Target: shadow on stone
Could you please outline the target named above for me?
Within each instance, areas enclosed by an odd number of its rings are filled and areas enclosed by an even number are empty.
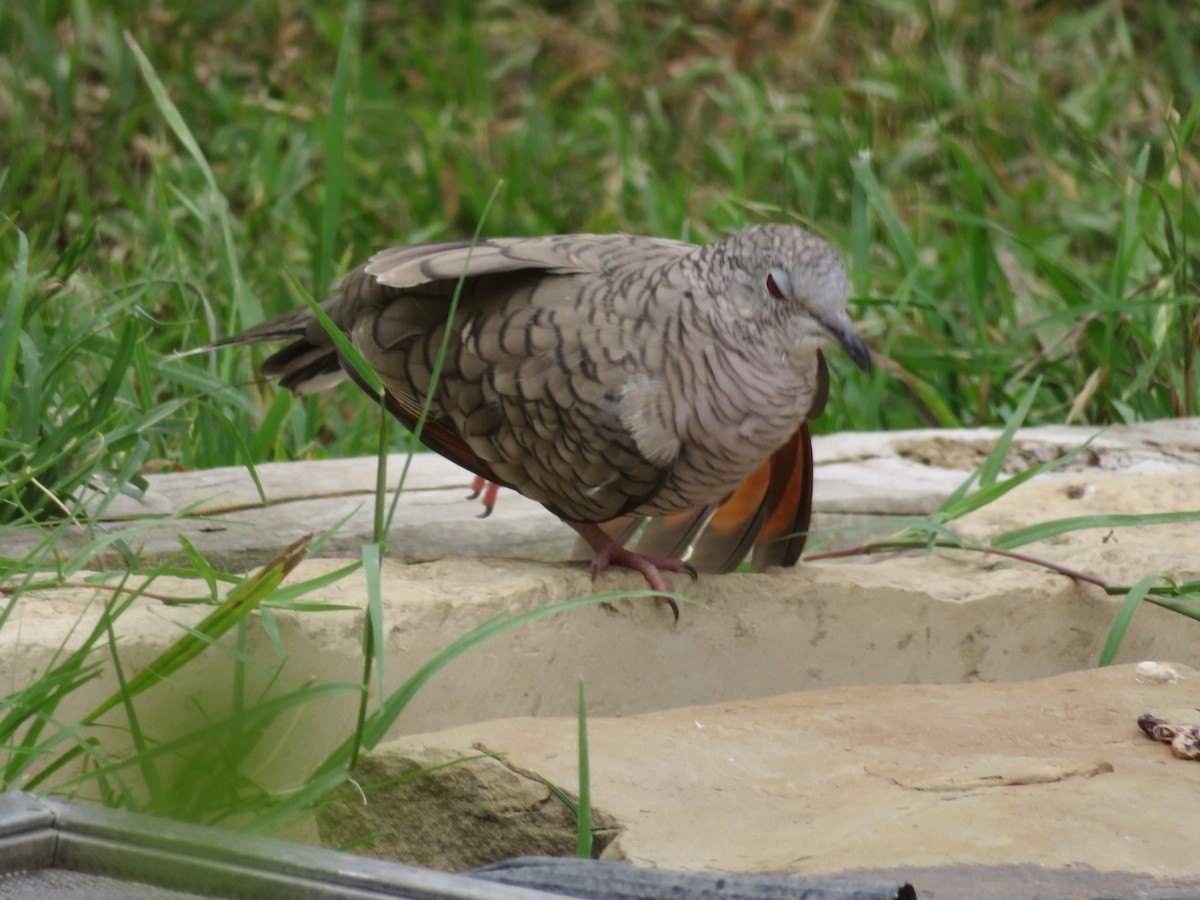
[[[323,844],[330,847],[354,845],[355,853],[456,872],[522,856],[575,856],[576,826],[575,816],[534,773],[515,767],[496,755],[471,758],[438,748],[410,746],[390,753],[386,746],[361,761],[353,776],[367,795],[348,794],[319,811],[318,824]],[[599,855],[618,833],[613,817],[592,808],[594,852]]]

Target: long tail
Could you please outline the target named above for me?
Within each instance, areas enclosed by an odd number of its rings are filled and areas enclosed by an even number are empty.
[[[302,396],[326,389],[347,378],[355,382],[363,393],[379,402],[411,432],[420,417],[420,407],[405,401],[389,391],[382,397],[357,375],[352,366],[345,364],[333,340],[312,311],[308,307],[290,311],[265,321],[234,336],[214,342],[203,349],[288,340],[292,341],[265,359],[259,370],[264,376],[278,377],[280,385]],[[422,429],[420,439],[429,448],[490,482],[504,484],[470,449],[457,433],[443,423],[428,418]],[[341,294],[337,293],[320,305],[335,325],[341,326]],[[365,282],[367,289],[374,289],[374,282]]]
[[[202,349],[209,350],[228,346],[286,341],[290,342],[265,360],[260,369],[262,375],[279,378],[280,385],[300,395],[307,395],[330,387],[347,376],[341,364],[335,344],[311,310],[306,307],[289,311],[258,324],[236,335],[211,343]],[[340,296],[336,295],[321,303],[321,307],[337,324]]]

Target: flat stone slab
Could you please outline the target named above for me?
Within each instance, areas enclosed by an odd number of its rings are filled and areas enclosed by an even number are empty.
[[[591,716],[604,721],[695,706],[730,705],[731,713],[706,720],[724,736],[773,745],[790,737],[777,712],[764,712],[772,696],[867,685],[837,701],[849,710],[861,697],[866,716],[887,711],[868,700],[895,685],[1022,682],[1095,666],[1120,601],[1093,585],[1014,560],[959,550],[823,560],[769,573],[667,578],[673,589],[696,600],[674,625],[668,609],[649,599],[617,599],[537,619],[471,650],[425,684],[397,724],[396,734],[426,733],[509,717],[572,716],[578,680],[586,681]],[[478,520],[461,471],[428,454],[417,459],[393,529],[394,555],[383,563],[384,691],[394,690],[446,644],[487,619],[601,591],[641,591],[645,582],[633,572],[607,571],[593,584],[582,564],[567,562],[573,534],[537,505],[505,492],[492,519]],[[375,461],[264,465],[258,469],[271,504],[264,507],[243,469],[156,475],[143,499],[119,498],[107,507],[105,526],[151,560],[166,559],[184,533],[217,569],[237,571],[265,562],[294,538],[354,514],[317,557],[300,563],[287,585],[325,575],[356,559],[369,534]],[[1065,764],[1030,736],[1023,769],[985,741],[991,731],[1013,727],[991,695],[930,691],[923,716],[854,737],[829,720],[847,765],[913,800],[910,822],[955,806],[995,774],[1065,786],[1104,784],[1126,764],[1108,753],[1115,721],[1133,727],[1124,705],[1090,752],[1084,728]],[[1054,477],[1039,478],[951,526],[967,539],[985,542],[1003,531],[1061,517],[1200,511],[1200,424],[1195,420],[1110,430]],[[820,525],[862,524],[894,530],[893,516],[928,514],[985,456],[995,431],[836,436],[817,441]],[[365,581],[360,570],[303,598],[350,607],[336,612],[269,612],[269,629],[252,622],[245,635],[245,691],[359,681]],[[1199,524],[1075,530],[1019,549],[1022,553],[1126,586],[1149,574],[1200,580]],[[111,594],[101,586],[23,592],[0,636],[0,680],[26,685],[65,647],[73,648]],[[349,693],[296,709],[264,733],[254,776],[270,789],[294,788],[352,727],[358,704]],[[141,722],[155,724],[151,739],[166,741],[195,727],[197,712],[220,717],[235,693],[227,655],[209,651],[141,699]],[[127,677],[142,667],[209,612],[210,607],[168,605],[158,598],[203,598],[209,590],[202,580],[163,577],[121,617],[118,638]],[[1156,607],[1142,606],[1117,660],[1170,659],[1197,667],[1200,623]],[[1016,469],[1076,447],[1092,429],[1030,429],[1014,441]],[[977,744],[948,744],[963,766],[929,774],[908,742],[962,730]],[[732,744],[725,743],[727,779],[712,778],[683,808],[698,808],[723,792],[754,793]],[[102,676],[75,691],[57,712],[62,721],[75,721],[114,690],[114,674],[105,667]],[[1003,844],[984,802],[977,832],[960,820],[961,846]],[[1048,735],[1074,694],[1064,688],[1058,705],[1020,707]],[[684,719],[675,718],[656,751],[666,759],[685,760]],[[855,831],[887,847],[895,825],[891,812]],[[777,858],[749,852],[757,829],[734,822],[747,867]],[[832,859],[832,843],[815,855],[780,818],[796,859]],[[1196,772],[1133,731],[1134,744],[1179,772]],[[812,804],[795,809],[851,840],[822,806]],[[33,535],[5,537],[0,556],[26,553]],[[765,796],[780,792],[782,774],[756,768]],[[884,854],[864,853],[836,864],[885,867]],[[1030,829],[1048,841],[1058,819],[1034,816]],[[826,776],[792,776],[794,800]],[[948,771],[959,779],[943,791],[918,786]],[[982,865],[1008,865],[997,852],[963,856]],[[821,728],[810,722],[791,743],[809,745]],[[1039,863],[1061,873],[1064,858],[1050,854]],[[942,867],[917,855],[894,865]],[[695,857],[693,866],[716,867],[712,853]],[[845,546],[866,539],[858,531],[837,537]],[[1113,764],[1113,773],[1087,770],[1099,761]],[[888,748],[875,760],[861,746]],[[597,801],[623,824],[623,812]],[[688,843],[686,827],[671,854]],[[1181,690],[1195,687],[1190,671]]]
[[[397,725],[410,734],[506,716],[571,714],[578,678],[586,680],[593,713],[613,716],[843,685],[1024,680],[1095,666],[1121,600],[1096,587],[1019,562],[956,550],[808,564],[771,573],[669,578],[672,587],[703,605],[684,605],[678,626],[665,607],[647,598],[614,600],[538,619],[505,633],[456,660],[424,686]],[[460,558],[410,565],[386,559],[383,569],[385,690],[394,689],[450,641],[501,612],[517,613],[597,591],[642,591],[640,575],[607,571],[593,585],[583,564]],[[304,597],[307,601],[346,605],[348,610],[300,613],[272,611],[272,622],[287,656],[281,660],[268,629],[250,627],[245,651],[269,672],[280,671],[280,688],[309,681],[353,683],[359,679],[365,582],[361,570]],[[1200,508],[1200,479],[1184,481],[1174,474],[1097,480],[1092,491],[1079,493],[1071,481],[1032,483],[961,523],[963,531],[983,533],[1059,514]],[[1079,531],[1021,549],[1128,585],[1151,572],[1200,580],[1200,558],[1193,551],[1197,525],[1193,523],[1129,529]],[[70,648],[99,613],[107,592],[87,587],[27,592],[0,637],[0,679],[22,685],[46,666],[65,640]],[[263,742],[287,739],[288,755],[274,761],[270,775],[282,787],[321,759],[352,726],[356,705],[345,698],[307,706]],[[197,702],[217,714],[230,695],[231,668],[224,654],[207,653],[147,697],[164,728],[187,726]],[[147,598],[123,615],[119,639],[127,672],[137,670],[209,612],[206,606],[170,606]],[[1148,604],[1137,612],[1117,661],[1167,658],[1198,665],[1200,623]],[[73,694],[62,717],[86,712],[114,689],[108,671]],[[151,587],[157,596],[202,597],[207,589],[199,580],[160,578]],[[290,584],[328,574],[348,560],[306,559],[290,576]],[[246,675],[251,692],[261,675],[251,670]]]
[[[1014,683],[845,687],[621,717],[588,715],[592,801],[600,816],[605,857],[655,867],[781,874],[896,876],[912,882],[922,897],[1122,896],[1125,890],[1188,886],[1200,890],[1200,861],[1190,799],[1200,795],[1200,763],[1174,758],[1165,745],[1146,738],[1134,723],[1143,712],[1193,721],[1200,717],[1200,671],[1178,665],[1178,683],[1141,683],[1131,665]],[[482,722],[389,742],[364,763],[363,780],[375,782],[432,762],[484,752],[497,755],[460,764],[434,775],[335,803],[318,816],[323,839],[335,845],[372,832],[383,835],[358,852],[459,868],[477,860],[471,823],[507,820],[517,805],[550,819],[562,813],[537,775],[572,793],[578,792],[576,719],[541,717]],[[435,861],[422,846],[425,832],[438,833],[447,854]],[[1118,889],[1104,893],[1106,872]],[[469,783],[490,786],[477,792],[463,789]]]
[[[120,533],[147,566],[158,563],[179,551],[181,534],[202,551],[211,565],[222,571],[244,571],[264,563],[302,534],[325,531],[342,523],[319,552],[328,556],[356,555],[362,544],[372,539],[376,458],[262,464],[255,468],[267,499],[265,504],[245,467],[147,475],[149,488],[141,497],[119,496],[103,501],[103,532]],[[994,429],[841,433],[813,439],[816,469],[813,528],[817,530],[875,523],[874,535],[892,529],[889,518],[928,515],[988,456],[1000,432]],[[453,557],[508,556],[550,561],[571,559],[575,535],[542,507],[511,491],[502,492],[492,517],[479,519],[480,505],[466,500],[471,478],[463,469],[429,452],[414,455],[390,536],[389,555],[408,563]],[[1064,454],[1092,438],[1089,449],[1051,478],[1080,480],[1116,474],[1138,476],[1200,471],[1200,419],[1182,419],[1110,428],[1048,426],[1021,430],[1009,451],[1007,469],[1010,473]],[[7,555],[21,556],[38,546],[40,531],[6,533],[1,547]],[[59,554],[72,555],[89,542],[81,531],[70,530],[59,543]],[[387,484],[394,491],[406,462],[406,455],[389,456]],[[862,541],[864,532],[826,534],[826,546],[847,546]],[[105,565],[121,566],[123,559],[112,546],[100,556]]]

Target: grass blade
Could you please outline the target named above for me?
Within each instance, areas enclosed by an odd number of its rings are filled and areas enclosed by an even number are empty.
[[[1098,667],[1105,667],[1111,665],[1116,656],[1138,608],[1153,585],[1161,578],[1157,575],[1148,575],[1131,587],[1118,609],[1099,658]]]
[[[992,538],[989,545],[1002,549],[1013,549],[1032,542],[1048,539],[1069,532],[1097,528],[1118,528],[1178,524],[1200,521],[1200,510],[1167,513],[1147,514],[1100,514],[1088,516],[1072,517],[1047,521],[1001,533]]]
[[[349,338],[329,317],[322,306],[300,283],[294,274],[289,269],[288,276],[303,300],[338,348],[339,357],[343,363],[349,362],[353,370],[351,376],[366,392],[377,400],[382,396],[383,386],[378,375],[354,345]]]
[[[1039,378],[1022,399],[1014,412],[1007,420],[1004,429],[984,463],[953,491],[939,507],[939,511],[943,513],[947,520],[960,517],[978,506],[972,506],[966,499],[973,484],[978,481],[981,488],[989,488],[993,486],[1006,458],[1012,439],[1016,432],[1025,422],[1040,384]]]
[[[453,325],[466,276],[470,263],[472,250],[480,238],[484,224],[495,200],[505,183],[501,180],[496,183],[477,222],[476,229],[463,264],[463,271],[456,283],[447,314],[447,323],[438,352],[431,370],[429,383],[419,416],[412,429],[414,442],[419,440],[435,397],[443,363],[454,333]],[[396,507],[407,477],[416,448],[414,444],[407,457],[394,493],[393,501],[388,517],[386,530],[390,531]]]
[[[578,793],[579,799],[577,807],[576,826],[577,833],[576,856],[580,858],[589,859],[593,858],[593,842],[590,797],[590,771],[586,705],[584,683],[581,678],[579,682],[577,711],[578,723]]]
[[[263,319],[261,306],[245,288],[241,272],[227,203],[217,184],[216,178],[201,148],[169,95],[150,62],[130,32],[126,31],[124,37],[164,119],[200,169],[214,201],[222,237],[221,246],[235,302],[231,308],[246,313],[252,322]]]
[[[992,486],[1001,472],[1012,440],[1017,430],[1023,426],[1032,407],[1033,402],[1042,383],[1042,379],[1038,377],[1022,398],[1013,414],[1009,419],[993,450],[983,464],[979,471],[979,484],[981,488],[988,488]]]
[[[23,231],[16,229],[18,247],[4,312],[3,327],[0,331],[0,396],[10,397],[16,365],[25,307],[29,259],[29,246],[27,238]],[[6,429],[0,429],[0,434],[6,433]]]
[[[341,40],[339,44],[328,118],[326,124],[324,198],[322,209],[319,250],[317,256],[317,269],[313,292],[323,296],[330,284],[333,247],[340,217],[341,203],[346,181],[345,147],[347,82],[352,56],[357,49],[363,6],[361,0],[352,0],[346,7]]]
[[[192,630],[198,634],[189,634],[173,644],[130,680],[123,691],[118,691],[81,719],[81,724],[91,724],[107,711],[165,679],[201,653],[210,644],[198,635],[214,639],[222,635],[240,622],[267,597],[286,576],[306,555],[312,535],[305,535],[294,542],[278,556],[231,591],[225,601]]]

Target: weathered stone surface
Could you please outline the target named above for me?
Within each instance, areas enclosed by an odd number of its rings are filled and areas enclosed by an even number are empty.
[[[773,873],[829,874],[862,869],[907,872],[944,866],[1042,866],[1194,879],[1200,876],[1200,856],[1185,801],[1200,792],[1200,764],[1178,760],[1139,731],[1134,720],[1143,712],[1195,718],[1200,707],[1200,672],[1183,666],[1178,684],[1139,684],[1130,665],[1015,683],[834,688],[736,703],[675,709],[626,718],[589,717],[592,803],[615,820],[620,831],[603,856],[658,867]],[[510,791],[537,773],[573,792],[576,788],[576,722],[566,718],[522,718],[479,723],[393,741],[373,755],[372,778],[395,774],[432,753],[465,755],[480,747],[505,754]],[[358,803],[371,812],[361,834],[410,820],[384,791]],[[322,831],[343,838],[354,831],[351,805],[321,814]],[[429,828],[452,828],[460,811],[448,807]],[[921,896],[980,896],[936,891]]]
[[[336,529],[318,552],[326,556],[357,555],[363,543],[373,540],[376,457],[363,457],[341,460],[262,464],[255,470],[268,501],[265,505],[247,469],[239,467],[147,475],[150,487],[141,498],[119,496],[106,507],[103,519],[114,532],[129,528],[127,540],[145,564],[157,564],[180,549],[180,535],[202,550],[210,564],[223,571],[244,571],[265,563],[299,536]],[[538,504],[510,491],[487,520],[479,519],[481,505],[468,501],[470,477],[463,469],[429,452],[414,456],[389,537],[392,557],[411,563],[453,556],[505,556],[553,559],[569,559],[574,534]],[[388,488],[395,491],[407,457],[395,454],[388,458]],[[31,549],[41,536],[32,532],[7,536],[4,541],[16,551]],[[79,530],[71,530],[58,547],[61,554],[75,553],[88,542]],[[123,562],[114,548],[100,556],[107,564],[118,568]],[[153,517],[174,517],[155,523]]]
[[[579,677],[586,681],[591,715],[606,719],[694,705],[739,704],[719,732],[757,743],[818,743],[816,725],[791,735],[777,720],[764,732],[755,698],[849,685],[1023,681],[1094,666],[1120,600],[1100,588],[1016,560],[938,549],[931,554],[887,554],[818,562],[767,574],[668,578],[675,589],[704,605],[685,607],[677,627],[664,607],[644,598],[616,600],[537,619],[472,650],[426,683],[398,722],[397,733],[424,733],[503,717],[572,715]],[[510,558],[540,554],[561,560],[570,552],[571,534],[541,508],[505,493],[493,518],[479,521],[460,472],[427,455],[400,506],[394,535],[403,552],[437,560],[412,565],[390,557],[383,568],[385,691],[392,691],[447,643],[500,612],[522,612],[595,591],[642,590],[645,582],[636,573],[606,571],[593,586],[583,565]],[[847,766],[917,803],[901,822],[923,820],[928,799],[971,814],[916,833],[957,837],[968,859],[1004,857],[975,852],[1008,839],[986,798],[991,781],[1031,781],[1011,789],[1071,792],[1077,784],[1098,808],[1094,785],[1115,784],[1127,764],[1107,751],[1115,732],[1093,745],[1056,737],[1052,754],[1030,737],[1026,751],[990,749],[981,732],[1014,727],[989,695],[929,688],[924,721],[841,738]],[[162,559],[184,532],[215,566],[236,569],[267,560],[296,535],[346,515],[348,503],[369,503],[373,460],[259,468],[274,506],[261,508],[242,470],[155,476],[146,499],[113,502],[111,528],[138,527],[125,540]],[[254,776],[267,787],[292,788],[350,731],[356,713],[365,584],[361,571],[310,593],[305,601],[348,605],[349,611],[269,613],[280,643],[256,623],[247,630],[245,653],[265,668],[246,670],[246,690],[253,695],[277,669],[276,690],[312,681],[347,684],[347,693],[295,709],[263,735]],[[1059,517],[1200,510],[1199,432],[1194,421],[1106,432],[1091,463],[1033,482],[951,526],[968,539],[986,541],[1000,532]],[[838,436],[817,442],[823,522],[880,520],[880,515],[927,513],[966,475],[933,463],[977,464],[994,432],[948,446],[944,434]],[[1152,573],[1200,579],[1196,523],[1069,532],[1019,549],[1023,553],[1124,585]],[[44,670],[63,645],[74,648],[110,593],[102,587],[23,592],[0,635],[0,680],[20,686]],[[233,672],[226,655],[209,651],[146,696],[141,722],[154,724],[152,738],[167,740],[231,702]],[[162,577],[121,617],[118,638],[126,676],[140,668],[208,612],[208,607],[164,605],[157,597],[207,596],[204,582]],[[1170,659],[1197,666],[1200,624],[1156,607],[1142,606],[1117,660]],[[811,855],[779,806],[779,821],[736,823],[729,833],[746,836],[745,866]],[[716,767],[696,771],[713,780],[679,801],[684,812],[732,793],[771,796],[782,776],[757,767],[742,778],[735,746],[727,780],[716,779]],[[293,584],[331,572],[355,557],[371,526],[366,504],[324,549],[335,558],[306,560],[288,579]],[[849,833],[813,801],[794,814],[867,847],[899,846],[890,813]],[[1036,429],[1017,436],[1022,459],[1039,459],[1080,441],[1079,430]],[[75,692],[57,713],[72,722],[114,690],[112,671]],[[926,732],[978,737],[938,761],[907,746]],[[815,706],[842,716],[888,712],[866,701],[882,689],[870,687]],[[1066,815],[1091,816],[1089,808],[1047,806],[1043,812],[1024,810],[1047,845]],[[698,847],[690,866],[711,866],[702,835],[684,830],[659,865]],[[657,755],[692,768],[677,722],[659,734]],[[194,504],[206,517],[156,523],[130,522],[144,504],[161,513]],[[1024,714],[1052,731],[1062,709],[1024,698]],[[1133,729],[1134,745],[1177,772],[1193,772]],[[796,781],[795,796],[840,774],[841,769]],[[629,779],[660,775],[629,757]],[[864,852],[838,865],[888,865]],[[0,555],[20,555],[23,539],[6,537]],[[857,751],[860,744],[893,748],[871,759]],[[1089,826],[1077,832],[1080,847],[1099,839]],[[1113,865],[1129,868],[1138,852],[1134,849]],[[894,865],[922,865],[918,852]],[[1047,853],[1044,865],[1059,866],[1064,858]]]
[[[622,600],[538,619],[469,652],[423,687],[398,724],[403,731],[426,731],[502,716],[569,714],[578,677],[587,680],[594,714],[619,715],[838,685],[1023,680],[1095,665],[1119,601],[1098,588],[1013,560],[942,549],[931,555],[885,555],[804,565],[784,572],[670,579],[674,588],[705,605],[685,607],[678,627],[664,608],[646,599]],[[501,611],[524,611],[594,591],[643,590],[640,575],[608,571],[593,585],[580,564],[461,558],[411,566],[388,559],[383,574],[386,641],[384,688],[391,691],[451,640]],[[1187,467],[1163,474],[1108,476],[1088,470],[1027,485],[953,526],[982,540],[1002,530],[1062,516],[1200,509],[1200,469]],[[367,592],[360,572],[305,597],[352,607],[351,611],[271,614],[287,657],[281,662],[268,631],[251,627],[246,651],[270,671],[280,668],[281,685],[321,682],[354,683],[360,676],[361,612]],[[1078,531],[1020,549],[1026,553],[1127,585],[1149,573],[1200,579],[1194,523],[1129,529]],[[93,623],[107,592],[78,588],[25,593],[0,636],[0,679],[22,685],[46,667],[72,628]],[[275,783],[287,784],[317,762],[354,721],[355,703],[341,697],[307,708],[278,731],[289,736],[289,753],[269,768]],[[120,641],[127,671],[137,670],[207,612],[207,608],[169,606],[144,598],[123,616]],[[1138,612],[1118,659],[1172,658],[1196,665],[1198,623],[1147,605]],[[187,721],[199,697],[214,705],[227,699],[231,675],[226,656],[209,652],[156,691],[162,717]],[[74,693],[62,715],[83,714],[111,692],[115,682],[107,675]],[[202,582],[159,578],[151,590],[164,596],[205,596]],[[291,575],[293,584],[332,571],[347,560],[307,560]],[[503,536],[503,519],[477,523]],[[83,631],[78,627],[65,640],[73,647]]]
[[[982,429],[900,431],[868,434],[849,432],[814,438],[815,461],[820,468],[816,483],[822,510],[832,513],[926,515],[960,484],[964,476],[981,465],[995,446],[998,430]],[[1177,419],[1103,429],[1081,426],[1042,426],[1018,431],[1006,457],[1005,474],[1011,474],[1066,454],[1091,439],[1089,448],[1051,477],[1110,474],[1151,475],[1200,467],[1200,419]]]
[[[359,841],[366,834],[376,834],[368,854],[385,859],[403,860],[429,867],[460,871],[519,856],[574,856],[576,841],[575,816],[533,772],[527,772],[503,757],[482,755],[476,749],[463,752],[411,745],[405,759],[372,753],[355,771],[355,780],[366,788],[364,793],[347,795],[329,805],[322,839],[331,848]],[[593,826],[596,847],[601,850],[614,835],[615,822],[599,810]]]
[[[303,533],[324,531],[347,519],[319,551],[327,556],[355,555],[372,534],[376,461],[374,457],[302,463],[267,463],[256,468],[268,502],[264,504],[248,472],[240,467],[146,476],[150,486],[142,498],[119,496],[105,501],[103,520],[112,531],[129,530],[124,537],[147,565],[159,562],[180,549],[180,534],[202,550],[213,567],[236,572],[264,563]],[[864,534],[890,530],[889,517],[929,515],[986,457],[1000,432],[992,429],[837,434],[814,439],[816,471],[814,529],[875,525],[874,531],[826,535],[830,546],[848,546],[861,541]],[[479,520],[480,506],[466,501],[470,479],[465,471],[432,453],[414,456],[390,538],[390,555],[410,563],[453,557],[508,556],[554,561],[570,558],[575,535],[539,505],[512,492],[503,492],[492,517]],[[1009,453],[1009,472],[1054,458],[1094,438],[1087,452],[1051,478],[1080,480],[1103,475],[1153,475],[1200,470],[1200,418],[1110,428],[1097,436],[1097,428],[1052,426],[1021,430]],[[4,549],[15,556],[35,548],[42,535],[33,530],[5,535]],[[88,543],[83,534],[73,530],[59,543],[60,554],[72,554]],[[407,459],[399,453],[388,458],[388,486],[394,490]],[[114,567],[123,563],[115,548],[109,548],[101,558]],[[153,517],[175,517],[155,524]]]

